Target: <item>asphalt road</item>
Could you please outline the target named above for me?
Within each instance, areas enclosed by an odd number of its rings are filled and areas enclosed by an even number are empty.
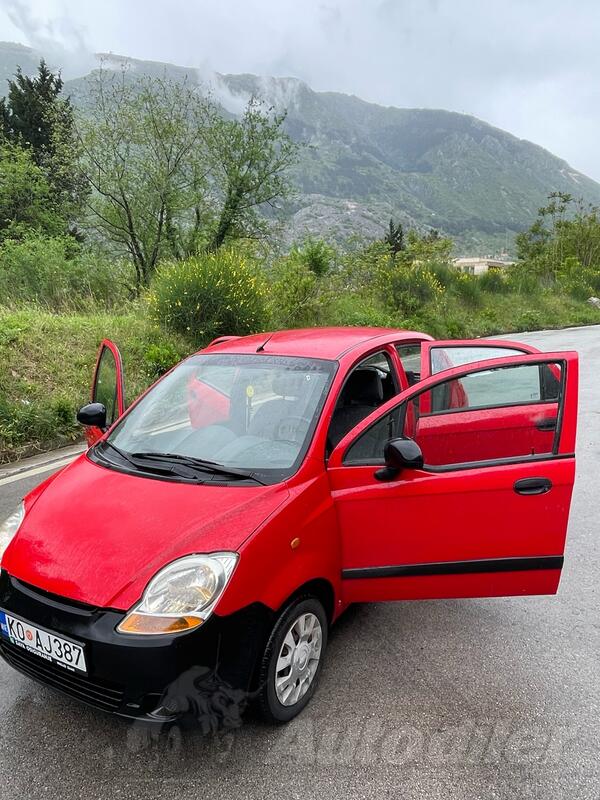
[[[596,800],[600,797],[600,631],[598,515],[600,497],[600,327],[515,336],[547,350],[577,349],[582,357],[577,481],[572,509],[566,562],[559,594],[554,597],[374,604],[350,609],[332,632],[327,662],[318,693],[304,714],[285,728],[271,729],[251,721],[238,730],[216,736],[175,729],[168,735],[151,735],[144,729],[81,706],[34,683],[0,663],[0,798],[134,798],[319,798],[494,798]],[[0,517],[4,515],[44,474],[0,486]]]

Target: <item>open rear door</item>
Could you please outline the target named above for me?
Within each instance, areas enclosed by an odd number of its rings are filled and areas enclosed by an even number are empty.
[[[114,422],[122,415],[125,409],[125,399],[122,360],[119,350],[112,341],[106,339],[101,342],[98,352],[91,390],[91,402],[104,404],[106,411],[107,428],[111,427]],[[86,439],[90,446],[100,438],[104,432],[101,428],[89,426],[86,430]]]

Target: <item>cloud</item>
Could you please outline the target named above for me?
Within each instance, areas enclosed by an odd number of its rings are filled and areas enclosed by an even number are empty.
[[[560,0],[505,0],[501,3],[483,3],[478,0],[239,0],[103,0],[102,4],[69,0],[0,0],[0,25],[14,31],[13,36],[40,48],[58,41],[71,69],[91,50],[111,51],[137,57],[198,67],[203,74],[250,72],[262,75],[291,75],[305,81],[315,89],[350,92],[373,102],[409,107],[435,107],[467,112],[544,146],[600,180],[600,153],[596,143],[600,120],[600,86],[596,78],[600,70],[600,7],[595,0],[582,0],[568,5]],[[241,98],[229,95],[215,77],[215,87],[234,111]]]
[[[93,63],[90,47],[86,39],[83,27],[74,23],[70,16],[50,1],[45,6],[46,12],[51,12],[47,17],[36,11],[36,3],[29,3],[24,0],[0,0],[0,13],[3,13],[21,41],[42,53],[51,65],[62,68],[64,78],[81,74],[89,70]]]

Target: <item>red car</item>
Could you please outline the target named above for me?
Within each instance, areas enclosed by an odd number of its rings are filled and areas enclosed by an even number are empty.
[[[280,722],[293,718],[311,698],[321,670],[329,628],[351,602],[553,594],[559,585],[574,476],[577,405],[577,354],[570,352],[541,353],[526,345],[507,341],[434,341],[424,333],[366,328],[328,328],[220,338],[170,371],[126,410],[120,354],[111,341],[102,342],[95,373],[91,403],[78,412],[92,443],[87,452],[36,488],[0,529],[0,654],[16,669],[87,703],[122,715],[164,721],[185,713],[231,714],[231,706],[254,700],[268,720]]]

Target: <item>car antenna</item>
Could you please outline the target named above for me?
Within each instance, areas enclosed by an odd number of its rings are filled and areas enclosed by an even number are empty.
[[[258,346],[256,352],[263,352],[267,343],[269,342],[273,335],[273,333],[271,333],[263,343]]]

